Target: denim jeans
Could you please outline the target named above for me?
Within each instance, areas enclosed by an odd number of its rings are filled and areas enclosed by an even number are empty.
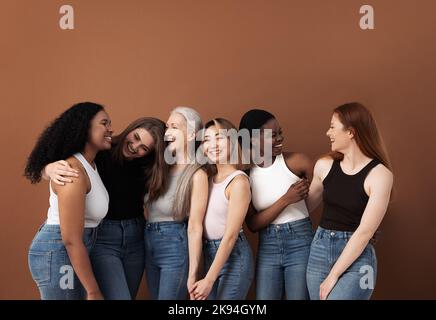
[[[152,299],[163,300],[182,300],[187,298],[187,283],[189,259],[188,253],[187,227],[186,223],[172,222],[156,222],[154,223],[146,223],[145,230],[145,238],[146,266],[145,270],[149,292]]]
[[[320,298],[319,293],[321,283],[325,280],[334,265],[341,254],[353,233],[341,231],[329,230],[319,227],[312,242],[307,271],[307,281],[311,300],[317,300]],[[331,300],[366,300],[370,298],[375,285],[377,270],[377,261],[374,248],[372,244],[368,244],[362,253],[353,263],[341,276],[327,298]]]
[[[28,262],[30,271],[33,279],[36,283],[40,292],[40,296],[42,300],[77,300],[86,299],[86,292],[74,271],[62,239],[59,225],[48,225],[44,223],[38,231],[31,244],[28,254]],[[94,246],[97,234],[97,228],[85,228],[83,234],[83,241],[89,253]]]
[[[243,232],[240,232],[229,257],[220,272],[207,299],[210,300],[241,300],[246,298],[248,292],[254,276],[254,264],[252,251],[248,242]],[[212,264],[218,250],[221,240],[205,240],[203,249],[204,253],[205,271],[207,272]]]
[[[144,272],[145,262],[144,235],[144,220],[142,217],[137,219],[115,220],[103,220],[98,227],[98,233],[95,246],[90,255],[92,265],[97,282],[105,299],[110,300],[126,300],[135,299]]]
[[[265,300],[281,300],[285,295],[288,300],[304,300],[309,298],[306,280],[306,272],[307,266],[313,234],[311,222],[309,218],[305,218],[297,221],[281,224],[272,224],[268,226],[259,233],[259,241],[257,258],[256,279],[256,299]]]

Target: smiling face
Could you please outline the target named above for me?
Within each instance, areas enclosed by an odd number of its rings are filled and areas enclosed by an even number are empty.
[[[167,141],[169,150],[173,152],[183,151],[187,143],[187,122],[183,115],[175,112],[170,115],[170,116],[166,124],[165,141]]]
[[[205,130],[203,142],[203,148],[205,154],[212,163],[217,164],[227,164],[230,154],[229,141],[229,137],[221,130],[215,126],[210,126]]]
[[[260,137],[260,141],[258,143],[260,150],[260,154],[264,156],[266,148],[272,148],[272,157],[276,156],[282,153],[283,149],[283,143],[284,139],[283,135],[282,130],[278,122],[274,117],[265,123],[261,128]]]
[[[154,140],[152,136],[146,129],[142,128],[136,128],[129,133],[126,137],[123,143],[122,153],[125,158],[129,160],[143,157],[150,153],[150,152],[154,147]]]
[[[351,130],[345,128],[343,124],[335,112],[332,117],[330,127],[326,133],[330,140],[331,144],[331,150],[334,151],[343,153],[351,144],[353,138],[353,134]]]
[[[111,121],[109,115],[103,110],[97,113],[92,120],[90,124],[89,135],[89,139],[88,143],[94,147],[98,151],[110,149],[111,148],[112,136],[113,130],[112,132]]]

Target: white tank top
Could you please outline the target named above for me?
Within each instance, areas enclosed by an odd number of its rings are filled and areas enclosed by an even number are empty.
[[[105,217],[108,210],[109,200],[109,195],[97,171],[97,167],[93,168],[87,161],[81,153],[77,153],[73,156],[81,162],[90,180],[91,190],[86,194],[85,205],[85,228],[93,228],[98,226],[101,220]],[[47,224],[52,225],[60,225],[59,218],[58,197],[53,191],[50,184],[50,196],[49,201],[50,205],[48,212]]]
[[[203,224],[204,228],[204,237],[209,240],[217,240],[223,238],[227,222],[228,208],[229,201],[225,195],[225,190],[230,183],[236,176],[241,175],[248,176],[243,171],[237,170],[229,175],[225,180],[219,183],[214,183],[212,177],[209,182],[209,192],[208,205]]]
[[[291,185],[300,180],[300,178],[291,171],[286,164],[283,155],[281,154],[276,157],[274,162],[271,166],[264,168],[255,165],[250,171],[250,180],[252,192],[252,203],[257,211],[261,211],[273,205],[279,198],[285,194]],[[271,224],[282,224],[302,219],[309,216],[308,210],[304,200],[299,201],[299,202],[288,205],[277,217]]]

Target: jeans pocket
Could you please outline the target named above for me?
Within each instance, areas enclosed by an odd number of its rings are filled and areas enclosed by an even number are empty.
[[[51,268],[52,252],[38,252],[30,251],[28,257],[29,268],[33,279],[36,283],[38,287],[44,286],[49,284],[51,280]]]

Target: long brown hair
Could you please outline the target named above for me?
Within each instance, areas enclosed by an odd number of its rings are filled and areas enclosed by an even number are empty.
[[[363,154],[370,158],[377,160],[390,170],[392,170],[390,161],[380,134],[379,133],[376,123],[370,111],[362,104],[355,102],[344,104],[334,109],[333,113],[337,115],[344,126],[345,130],[352,130],[356,143]],[[342,160],[344,156],[341,152],[332,152],[327,155],[336,160]]]
[[[157,199],[166,191],[168,182],[168,165],[164,158],[164,151],[166,147],[166,144],[164,140],[165,128],[165,123],[159,119],[151,117],[144,117],[135,120],[131,123],[118,135],[113,138],[113,140],[111,152],[114,159],[121,165],[126,160],[122,154],[123,143],[129,133],[136,129],[141,128],[146,130],[153,137],[154,143],[154,147],[152,151],[144,157],[147,158],[147,164],[144,169],[147,180],[146,184],[149,191],[149,196],[147,202],[151,202]]]

